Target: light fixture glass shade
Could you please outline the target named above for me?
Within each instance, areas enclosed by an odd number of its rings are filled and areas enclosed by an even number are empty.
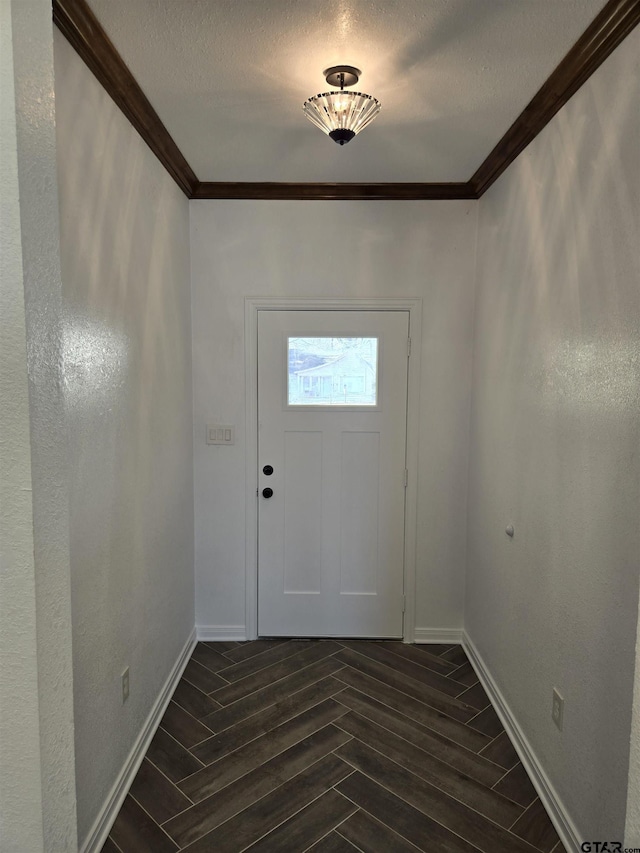
[[[303,110],[308,119],[320,129],[341,145],[349,141],[374,120],[381,108],[379,101],[368,94],[341,90],[319,94],[306,100],[303,105]]]

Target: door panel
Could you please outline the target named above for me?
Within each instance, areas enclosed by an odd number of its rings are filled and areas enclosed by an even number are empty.
[[[379,565],[378,537],[379,533],[379,456],[380,450],[379,433],[365,432],[342,432],[341,475],[341,536],[340,559],[341,577],[340,592],[344,594],[360,594],[377,595],[377,580]]]
[[[402,637],[408,311],[258,311],[259,524],[258,571],[258,631],[261,636],[305,636]],[[265,464],[274,467],[272,476],[262,474]],[[273,496],[263,497],[265,487],[273,490]]]
[[[286,431],[284,435],[285,444],[283,478],[284,484],[282,499],[284,504],[284,593],[320,593],[322,528],[322,432]]]

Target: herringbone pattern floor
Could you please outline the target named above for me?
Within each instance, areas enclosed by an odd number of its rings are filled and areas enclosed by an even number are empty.
[[[198,643],[103,849],[103,853],[161,853],[184,850],[194,853],[304,853],[406,853],[426,850],[441,853],[559,853],[564,849],[461,646],[408,646],[398,642],[261,640],[248,643]]]

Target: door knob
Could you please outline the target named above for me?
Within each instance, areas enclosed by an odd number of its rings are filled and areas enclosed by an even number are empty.
[[[273,494],[273,489],[272,489],[268,487],[263,489],[262,494],[265,499],[271,498]]]
[[[272,466],[270,465],[265,465],[263,469],[263,474],[267,476],[268,476],[272,475],[274,470]]]

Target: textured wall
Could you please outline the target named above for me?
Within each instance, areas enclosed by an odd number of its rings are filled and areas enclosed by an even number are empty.
[[[305,202],[197,201],[191,203],[195,447],[197,625],[244,625],[245,593],[245,439],[244,296],[423,297],[423,304],[417,560],[417,628],[461,628],[464,584],[467,457],[473,309],[473,272],[477,205],[473,202]],[[235,447],[209,447],[205,443],[205,422],[236,423]]]
[[[62,263],[65,305],[65,388],[69,445],[71,560],[79,839],[84,840],[194,625],[192,427],[188,202],[61,35],[56,32],[55,53]],[[130,699],[121,704],[121,672],[130,666]]]
[[[640,630],[637,637],[636,649],[635,684],[630,742],[629,773],[627,799],[627,809],[625,833],[625,847],[640,847]]]
[[[44,851],[38,710],[36,619],[31,469],[25,318],[17,158],[16,125],[10,3],[2,1],[0,8],[0,183],[2,189],[0,215],[0,397],[0,550],[0,833],[7,853],[19,853],[20,849]]]
[[[3,142],[2,207],[9,215],[3,234],[3,262],[8,264],[8,276],[2,275],[2,326],[3,347],[9,347],[7,362],[2,357],[3,380],[3,451],[10,453],[10,469],[3,472],[3,520],[11,525],[7,551],[3,549],[2,642],[8,653],[1,670],[11,686],[2,706],[2,789],[10,788],[9,809],[3,804],[2,848],[13,853],[29,850],[72,851],[76,848],[67,476],[61,372],[62,311],[56,173],[51,6],[47,0],[10,3],[2,2],[3,116],[11,127],[11,90],[15,87],[14,131]],[[28,373],[29,416],[25,407],[25,380]],[[18,229],[16,190],[19,194],[20,225]]]
[[[624,827],[639,577],[640,297],[638,240],[640,115],[638,111],[640,30],[636,30],[614,53],[480,202],[477,294],[470,463],[466,627],[583,837],[621,840]],[[564,732],[556,730],[550,716],[553,686],[565,697]],[[516,528],[512,542],[503,532],[510,521]]]

